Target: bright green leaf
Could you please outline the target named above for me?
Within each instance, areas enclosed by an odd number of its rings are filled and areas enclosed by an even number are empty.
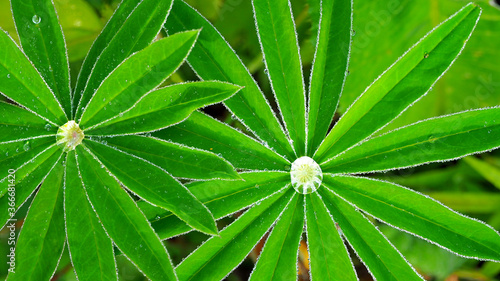
[[[99,87],[84,111],[81,118],[80,124],[83,128],[87,128],[109,119],[123,112],[131,107],[144,95],[155,88],[173,73],[185,60],[197,38],[199,31],[190,31],[176,34],[155,42],[142,50],[134,54],[117,67],[103,82]]]
[[[254,246],[268,230],[279,216],[284,208],[296,197],[298,196],[293,189],[289,188],[287,190],[276,194],[264,200],[250,209],[229,226],[220,232],[220,236],[216,236],[212,237],[178,265],[176,271],[180,281],[194,280],[198,281],[211,280],[221,280],[235,268],[244,259]]]
[[[66,47],[61,27],[52,1],[42,0],[23,1],[21,0],[10,0],[11,4],[13,15],[21,44],[26,55],[36,68],[63,107],[66,116],[71,116],[71,103],[69,69]]]
[[[84,281],[92,281],[117,280],[116,266],[113,248],[113,244],[105,232],[88,199],[79,176],[74,152],[68,152],[66,162],[65,190],[64,194],[65,198],[64,202],[66,225],[67,240],[71,258],[74,269],[79,280]]]
[[[315,280],[358,280],[344,242],[341,237],[337,228],[338,227],[330,215],[321,198],[317,193],[307,194],[305,203],[307,219],[307,240],[310,257],[311,278]]]
[[[487,151],[500,146],[500,107],[464,112],[448,116],[425,120],[371,139],[349,150],[321,166],[323,171],[330,173],[353,173],[379,171],[408,167],[431,162],[451,160],[462,157],[469,154]]]
[[[104,123],[89,129],[88,135],[112,135],[129,134],[147,132],[161,129],[180,122],[187,118],[196,109],[225,100],[239,91],[240,87],[230,84],[222,82],[190,82],[192,83],[177,84],[160,89],[149,93],[141,99],[129,110]]]
[[[236,54],[213,26],[197,12],[182,1],[175,1],[172,9],[172,13],[167,20],[165,26],[168,33],[173,33],[185,30],[202,29],[200,36],[188,59],[190,64],[201,78],[205,80],[216,80],[227,81],[245,87],[232,98],[226,101],[225,105],[239,118],[245,121],[246,126],[251,130],[262,140],[282,155],[286,156],[290,159],[294,158],[293,150],[281,126],[255,81]]]
[[[62,159],[60,158],[55,166],[50,172],[37,193],[33,201],[16,244],[16,256],[23,258],[16,259],[15,274],[9,273],[7,280],[14,281],[14,280],[29,281],[49,280],[54,273],[58,264],[64,248],[66,240],[64,218],[63,196],[64,178],[64,168],[62,164]]]
[[[318,43],[316,47],[316,51],[311,78],[309,95],[307,149],[308,156],[312,154],[319,146],[326,134],[329,128],[336,110],[345,80],[348,64],[351,39],[352,11],[352,0],[322,0],[320,6],[315,11],[321,10]]]
[[[371,85],[351,106],[334,127],[316,152],[315,157],[318,161],[323,162],[335,156],[368,137],[394,119],[403,111],[424,95],[450,66],[463,48],[475,27],[481,12],[480,8],[474,4],[469,4],[427,35],[405,54]]]
[[[80,146],[77,146],[77,161],[83,185],[87,193],[88,198],[97,214],[101,223],[109,236],[117,247],[142,271],[147,278],[154,280],[176,280],[174,271],[169,256],[160,240],[146,220],[143,213],[138,209],[136,204],[114,178],[101,165],[90,153]]]
[[[497,192],[465,192],[461,191],[455,192],[447,192],[443,191],[441,192],[426,192],[426,194],[442,203],[456,211],[466,213],[475,214],[490,214],[498,212],[498,206],[500,206],[500,194]]]
[[[99,159],[106,168],[125,186],[140,197],[153,204],[171,211],[177,216],[196,229],[211,234],[217,234],[217,229],[213,217],[206,207],[196,198],[180,183],[164,170],[142,159],[115,149],[97,142],[89,141],[84,143]]]
[[[472,157],[465,157],[463,160],[486,179],[496,187],[500,190],[500,169],[497,167],[492,165],[487,162],[471,156]]]

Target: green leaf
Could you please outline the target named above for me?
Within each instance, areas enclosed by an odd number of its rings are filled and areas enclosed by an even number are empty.
[[[297,279],[297,259],[298,249],[304,226],[304,218],[303,195],[294,196],[292,200],[282,213],[266,242],[249,280],[293,280]]]
[[[312,70],[309,94],[308,123],[307,146],[307,154],[311,156],[319,146],[323,139],[326,135],[331,123],[337,107],[345,81],[349,59],[352,23],[352,1],[348,0],[323,0],[314,11],[321,11],[315,57]],[[309,1],[315,4],[320,1]]]
[[[66,230],[69,249],[72,263],[78,279],[83,281],[100,280],[117,280],[116,266],[112,243],[106,233],[87,198],[87,196],[78,173],[78,170],[74,151],[67,153],[65,183],[64,202],[66,222]]]
[[[301,59],[299,54],[297,38],[294,21],[292,17],[290,3],[289,1],[252,0],[256,22],[257,32],[261,45],[268,74],[276,99],[290,138],[292,140],[297,156],[303,156],[305,153],[304,149],[306,140],[305,107],[305,90],[302,69]]]
[[[130,154],[137,156],[150,162],[166,170],[174,177],[180,178],[201,179],[240,179],[239,175],[229,163],[221,157],[209,152],[154,138],[142,136],[121,136],[108,138],[103,139],[108,145]]]
[[[325,175],[324,184],[335,193],[372,215],[389,224],[428,240],[462,256],[493,260],[500,260],[500,235],[490,227],[481,222],[466,217],[453,211],[435,200],[398,185],[387,182],[366,178],[343,176],[335,176]]]
[[[142,159],[93,141],[86,141],[85,144],[99,159],[102,163],[123,185],[142,198],[155,205],[161,207],[170,211],[194,228],[209,234],[217,234],[218,232],[213,216],[205,206],[195,197],[179,182],[164,170]]]
[[[485,214],[489,215],[498,212],[498,207],[500,204],[500,194],[497,192],[466,192],[462,191],[454,192],[427,192],[426,195],[430,196],[443,204],[458,212],[470,213],[475,215],[480,214]]]
[[[132,107],[141,97],[158,86],[176,70],[185,60],[197,38],[199,31],[190,31],[173,35],[155,42],[147,47],[128,58],[113,71],[103,82],[99,87],[82,114],[80,124],[82,128],[87,128],[109,119]]]
[[[295,158],[292,148],[281,126],[255,81],[241,61],[224,39],[212,25],[197,12],[182,1],[175,1],[172,9],[172,13],[168,18],[165,24],[168,33],[173,33],[185,30],[203,29],[188,59],[189,63],[200,77],[205,80],[214,80],[227,81],[245,87],[232,98],[223,103],[240,119],[244,120],[245,124],[257,136],[275,150],[289,159]]]
[[[164,246],[147,221],[143,214],[129,195],[121,187],[116,181],[101,165],[96,159],[80,145],[77,148],[77,162],[83,185],[87,193],[88,198],[98,216],[101,223],[109,236],[117,247],[143,272],[146,277],[152,280],[176,280],[175,274],[168,254]]]
[[[323,188],[318,191],[333,218],[338,224],[341,231],[351,246],[355,249],[356,253],[367,267],[372,275],[377,280],[402,280],[406,281],[413,280],[423,280],[414,270],[397,250],[369,220],[358,210],[332,193]]]
[[[82,66],[74,92],[74,104],[77,105],[75,117],[81,117],[82,110],[87,104],[103,80],[123,61],[132,54],[146,47],[155,39],[169,12],[172,5],[172,0],[129,0],[121,4],[107,24],[102,32],[93,44]]]
[[[53,135],[55,139],[56,129],[44,120],[24,109],[14,105],[0,101],[0,142],[8,142],[26,140],[43,136],[48,136]]]
[[[43,183],[36,195],[32,203],[16,244],[16,256],[23,258],[16,259],[15,274],[9,273],[7,280],[18,280],[27,281],[50,280],[55,271],[64,248],[66,238],[65,233],[63,197],[63,190],[64,168],[62,164],[62,159],[60,158]]]
[[[492,165],[485,161],[479,159],[475,157],[469,156],[471,157],[465,157],[463,160],[482,176],[486,179],[497,188],[500,189],[500,169],[497,167]]]
[[[500,146],[500,107],[464,112],[423,121],[411,125],[371,139],[349,150],[321,166],[324,172],[331,173],[355,173],[373,171],[380,171],[413,166],[430,162],[452,160],[469,154],[487,151]]]
[[[0,65],[0,93],[28,109],[52,124],[53,125],[63,125],[67,119],[61,105],[56,99],[54,95],[37,71],[9,35],[7,35],[4,31],[0,31]]]
[[[269,148],[264,146],[258,142],[237,130],[215,119],[195,110],[191,116],[181,123],[153,133],[153,136],[166,140],[184,144],[202,149],[219,154],[233,164],[236,168],[256,170],[262,169],[275,170],[286,170],[290,165],[289,161]]]
[[[255,245],[269,229],[287,205],[298,197],[297,193],[290,187],[286,191],[280,192],[264,200],[249,210],[221,232],[219,236],[212,237],[180,263],[176,268],[177,275],[180,281],[195,280],[199,281],[208,280],[221,280],[231,272],[245,258]]]
[[[66,116],[71,116],[71,103],[69,67],[65,42],[60,24],[52,1],[43,0],[27,1],[11,0],[11,4],[13,16],[19,36],[22,47],[26,55],[38,71],[63,107]]]
[[[161,129],[180,122],[187,118],[196,109],[225,100],[241,89],[240,87],[223,82],[212,82],[194,82],[169,86],[149,93],[138,101],[132,108],[110,120],[92,128],[88,128],[88,135],[111,135],[130,134],[147,132]]]
[[[386,71],[356,100],[336,124],[314,155],[320,163],[333,157],[366,138],[390,122],[426,93],[450,66],[463,48],[475,27],[481,12],[480,8],[474,4],[469,4],[435,29],[420,41]]]
[[[25,165],[15,171],[12,177],[6,177],[0,182],[1,186],[6,188],[1,190],[0,204],[0,208],[8,211],[0,212],[0,230],[4,225],[16,213],[20,206],[22,206],[38,186],[43,181],[58,162],[61,156],[59,148],[54,146],[45,151]],[[14,178],[15,192],[15,196],[14,206],[12,206],[11,197],[7,192],[8,190],[8,183]]]
[[[215,219],[219,219],[238,211],[275,193],[284,188],[289,182],[289,174],[282,172],[248,172],[240,174],[242,181],[235,181],[231,182],[219,180],[193,182],[186,185],[190,192],[204,204],[212,213]],[[137,204],[151,221],[153,227],[162,239],[166,239],[192,230],[193,229],[170,212],[165,212],[165,210],[151,205],[144,201],[141,201]]]
[[[321,198],[316,192],[306,195],[305,202],[307,225],[307,240],[310,257],[311,278],[315,280],[358,280],[352,263],[343,240],[338,231],[336,223],[334,222]]]

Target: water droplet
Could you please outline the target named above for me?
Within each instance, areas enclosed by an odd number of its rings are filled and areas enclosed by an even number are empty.
[[[7,74],[7,78],[10,78],[11,77],[10,74]]]
[[[31,145],[29,141],[28,141],[24,143],[23,147],[24,151],[29,151],[31,149]]]
[[[51,124],[47,123],[44,127],[47,131],[50,131],[52,127]]]
[[[352,30],[352,36],[355,36],[356,35],[356,31],[354,30]]]
[[[428,58],[429,56],[428,52],[427,54],[426,52],[424,55],[424,58]]]
[[[41,17],[37,15],[34,15],[32,18],[32,22],[35,24],[39,24],[41,21]]]

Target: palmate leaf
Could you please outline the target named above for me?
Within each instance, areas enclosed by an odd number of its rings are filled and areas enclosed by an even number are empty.
[[[450,66],[462,50],[475,27],[481,12],[480,8],[474,4],[469,4],[447,20],[430,33],[412,48],[382,75],[355,101],[330,132],[315,154],[315,159],[320,162],[326,161],[359,142],[368,137],[394,119],[403,111],[426,93]]]
[[[26,140],[39,137],[52,135],[55,136],[56,131],[52,126],[42,119],[35,115],[17,106],[3,102],[0,102],[0,143],[7,142]]]
[[[69,69],[67,53],[61,26],[59,24],[57,15],[51,0],[33,1],[11,0],[11,4],[13,17],[15,22],[22,48],[29,59],[36,68],[63,107],[66,116],[71,116],[71,103]]]
[[[289,1],[253,0],[254,16],[256,20],[257,32],[261,45],[267,70],[272,87],[289,136],[294,141],[293,144],[297,156],[303,156],[305,153],[306,133],[305,114],[305,89],[302,71],[302,66],[298,48],[295,24],[293,20]]]
[[[69,152],[66,158],[65,183],[64,198],[64,207],[67,241],[73,266],[79,280],[117,280],[117,274],[112,242],[105,232],[89,201],[79,176],[75,155],[75,152]]]
[[[337,194],[365,211],[389,224],[429,240],[462,256],[493,260],[500,260],[500,235],[490,227],[480,222],[458,214],[430,198],[391,183],[365,178],[325,175],[324,181],[326,186]]]
[[[80,146],[77,149],[77,164],[83,185],[86,191],[89,200],[97,214],[100,221],[109,236],[117,247],[143,272],[145,276],[153,280],[176,280],[175,274],[169,256],[160,240],[151,227],[145,220],[144,214],[138,209],[135,203],[126,192],[108,172],[90,153]]]
[[[92,96],[103,80],[124,60],[132,54],[142,49],[151,43],[157,35],[169,12],[172,5],[172,0],[133,0],[126,1],[119,7],[102,32],[92,46],[84,62],[80,71],[74,93],[74,104],[78,105],[74,119],[79,119],[82,113],[82,109],[86,106]]]
[[[185,30],[199,29],[203,30],[188,60],[190,64],[201,78],[205,80],[213,80],[227,81],[244,87],[240,92],[224,103],[239,119],[244,120],[245,125],[260,139],[279,153],[290,159],[294,158],[294,152],[281,126],[255,81],[241,61],[228,44],[213,26],[196,11],[182,1],[175,1],[172,10],[172,15],[168,17],[165,26],[168,33],[173,33]]]
[[[164,170],[144,160],[102,144],[91,141],[86,141],[85,145],[114,176],[125,186],[134,193],[155,205],[171,211],[177,216],[193,227],[209,234],[217,234],[217,228],[211,214],[205,206],[196,198],[180,183]]]
[[[27,280],[25,281],[49,280],[55,272],[57,266],[65,245],[64,216],[63,202],[64,170],[62,163],[62,159],[59,159],[56,165],[50,172],[34,198],[16,244],[16,256],[24,258],[16,260],[15,273],[9,273],[7,280]]]
[[[242,181],[233,181],[228,185],[227,181],[214,180],[199,182],[193,182],[186,185],[190,192],[204,204],[205,204],[216,220],[229,215],[253,204],[281,190],[289,181],[289,174],[282,172],[249,172],[240,174]],[[163,240],[192,230],[192,228],[171,213],[157,207],[151,205],[144,201],[139,201],[138,205],[150,220],[154,229]]]

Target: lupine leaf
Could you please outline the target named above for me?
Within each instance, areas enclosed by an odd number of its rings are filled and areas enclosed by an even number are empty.
[[[375,226],[371,224],[367,218],[352,206],[333,194],[329,191],[324,189],[319,189],[318,191],[333,218],[338,224],[340,229],[349,243],[367,267],[372,275],[377,280],[399,280],[403,281],[416,280],[423,280],[414,270],[403,257]]]
[[[265,168],[272,170],[286,170],[290,163],[280,155],[268,148],[263,146],[258,142],[244,134],[196,110],[190,117],[181,123],[157,132],[153,133],[153,136],[166,140],[180,143],[199,148],[219,154],[230,162],[237,168],[258,170]]]
[[[87,198],[87,196],[79,176],[74,152],[68,152],[66,162],[64,201],[67,240],[71,258],[74,269],[79,280],[84,281],[91,281],[117,280],[116,266],[112,243],[107,235]]]
[[[4,31],[0,31],[0,65],[0,93],[32,111],[54,125],[63,125],[67,119],[61,106],[52,92],[31,63],[18,47],[11,37],[7,35]]]
[[[329,128],[336,110],[345,80],[348,64],[351,38],[352,12],[352,1],[348,0],[322,0],[320,6],[315,11],[321,10],[318,42],[316,48],[316,52],[311,77],[309,96],[308,121],[307,148],[308,155],[312,155],[324,138]]]
[[[63,107],[66,116],[71,116],[71,96],[68,60],[65,43],[61,27],[54,7],[52,1],[44,0],[23,1],[19,0],[11,0],[11,4],[13,16],[19,36],[20,41],[24,52],[36,68]]]
[[[291,200],[298,196],[293,189],[289,188],[287,190],[276,194],[270,197],[253,207],[229,226],[220,232],[220,236],[215,236],[211,238],[178,265],[176,269],[180,281],[195,280],[199,281],[208,280],[221,280],[233,270],[246,256],[277,219],[283,210]]]
[[[157,35],[169,12],[172,4],[172,0],[132,0],[122,3],[99,36],[93,44],[83,64],[79,75],[74,94],[74,104],[79,106],[77,109],[76,117],[81,117],[81,110],[85,107],[96,90],[104,79],[126,58],[150,44]]]
[[[104,228],[114,243],[144,274],[148,278],[154,280],[176,280],[175,274],[169,256],[160,240],[151,227],[146,221],[144,215],[126,192],[106,170],[101,165],[90,153],[80,146],[77,146],[77,161],[83,184],[88,197]]]
[[[249,172],[240,174],[243,181],[233,181],[231,182],[216,180],[189,183],[186,186],[194,196],[200,200],[213,214],[215,219],[219,219],[238,211],[275,193],[284,188],[289,182],[289,174],[282,172]],[[182,221],[170,212],[164,210],[153,206],[144,201],[141,201],[137,203],[141,209],[151,221],[153,227],[162,239],[166,239],[193,230],[186,223]]]
[[[14,105],[3,102],[0,102],[0,143],[33,138],[48,135],[54,135],[55,138],[56,131],[54,127],[42,119],[26,110]]]
[[[321,198],[316,192],[306,195],[305,204],[307,219],[307,240],[310,257],[311,279],[318,280],[358,280],[348,253],[335,223],[330,215]]]
[[[430,162],[452,160],[469,154],[487,151],[500,146],[500,107],[464,112],[456,114],[427,120],[399,129],[369,140],[349,150],[321,166],[323,171],[330,173],[355,173],[373,171],[381,171],[418,165]]]
[[[103,139],[107,144],[120,150],[137,156],[159,166],[169,172],[172,176],[180,178],[201,179],[240,179],[239,175],[229,163],[221,157],[209,152],[188,147],[182,145],[144,136],[116,136],[118,137],[106,138]]]
[[[16,244],[16,256],[23,257],[16,260],[15,272],[8,275],[7,279],[12,281],[17,280],[28,281],[49,280],[54,273],[58,264],[64,248],[65,242],[64,206],[63,205],[64,169],[61,157],[58,162],[44,181],[36,195],[32,203],[29,211]]]
[[[152,131],[164,128],[182,121],[190,115],[196,109],[225,100],[240,90],[239,86],[221,82],[191,82],[193,83],[177,84],[170,86],[151,92],[138,101],[131,109],[96,127],[89,129],[88,135],[114,135],[139,133]]]
[[[88,141],[84,143],[100,160],[104,165],[123,185],[142,198],[155,205],[171,211],[177,216],[193,227],[209,234],[217,234],[217,229],[213,217],[206,207],[195,197],[179,182],[164,170],[132,155],[123,152],[97,142]]]
[[[302,69],[301,59],[299,54],[297,38],[294,21],[292,17],[290,3],[289,1],[256,0],[252,0],[258,35],[261,45],[267,70],[272,87],[289,136],[293,141],[293,145],[298,156],[303,156],[305,153],[306,132],[305,115],[305,90]]]
[[[226,101],[225,105],[239,118],[263,141],[279,153],[290,159],[294,158],[293,150],[281,126],[255,81],[236,54],[213,26],[196,11],[182,1],[175,1],[171,13],[164,25],[168,33],[203,28],[188,60],[190,64],[201,78],[205,80],[214,80],[227,81],[245,87],[232,98]]]
[[[480,174],[492,184],[497,188],[500,189],[500,169],[497,167],[487,162],[471,156],[472,157],[467,157],[463,159],[464,161]]]
[[[297,279],[297,259],[299,243],[303,232],[304,224],[304,218],[303,195],[298,195],[293,198],[283,212],[266,242],[249,280],[293,280]]]
[[[463,48],[475,27],[481,12],[480,8],[474,4],[469,4],[431,32],[412,48],[382,75],[352,104],[350,108],[341,118],[330,132],[315,154],[315,159],[322,163],[368,137],[394,119],[403,111],[426,93],[450,66]]]
[[[173,35],[155,42],[142,50],[134,54],[117,67],[103,82],[97,90],[95,94],[91,99],[81,118],[80,124],[82,128],[87,128],[109,119],[131,107],[144,95],[155,88],[173,73],[185,60],[197,38],[199,31],[190,31]]]
[[[367,178],[325,175],[324,182],[329,188],[340,196],[372,215],[387,223],[424,238],[463,256],[494,260],[500,260],[500,235],[490,227],[478,221],[468,218],[453,211],[436,201],[410,190],[391,183]]]

